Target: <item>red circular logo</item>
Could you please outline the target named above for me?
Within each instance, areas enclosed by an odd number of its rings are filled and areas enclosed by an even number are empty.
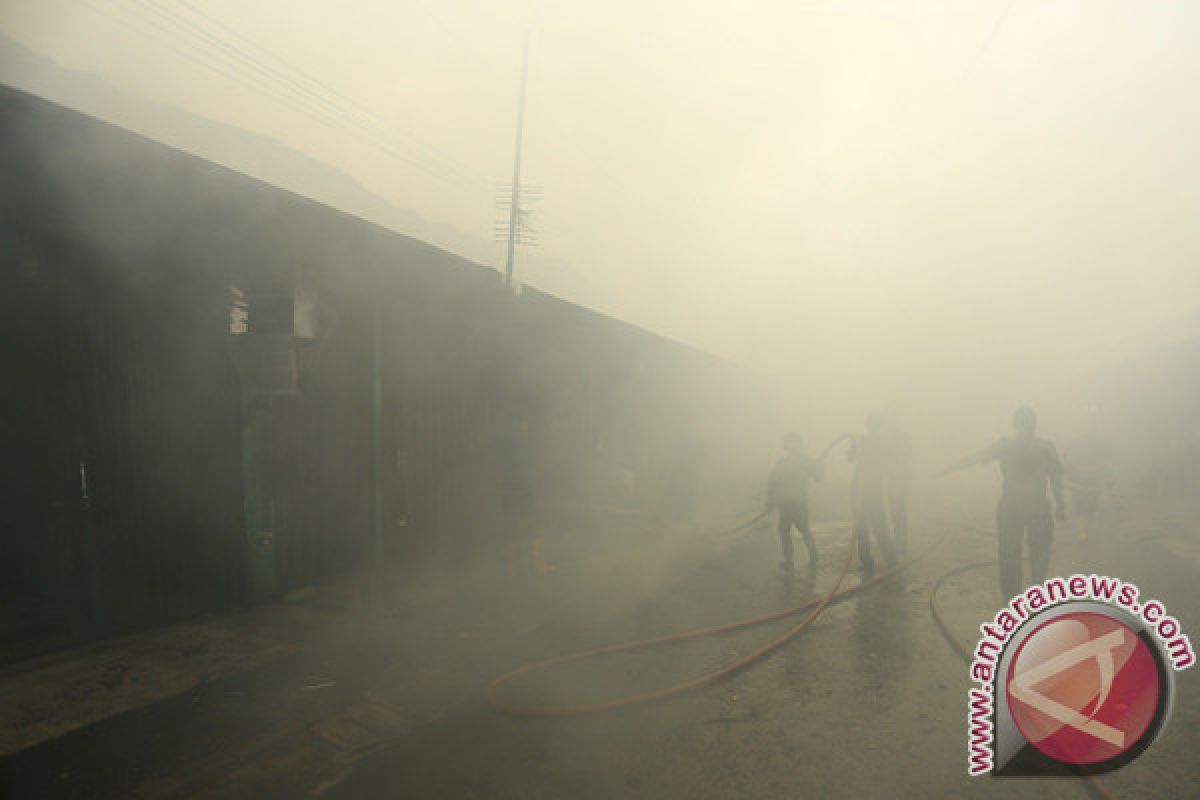
[[[1009,667],[1006,688],[1012,718],[1026,740],[1044,754],[1059,761],[1074,764],[1094,764],[1116,758],[1136,745],[1156,716],[1161,691],[1157,662],[1148,645],[1127,624],[1097,612],[1066,613],[1040,625],[1022,642]]]

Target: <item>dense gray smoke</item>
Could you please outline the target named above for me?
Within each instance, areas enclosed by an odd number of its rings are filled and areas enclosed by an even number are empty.
[[[0,559],[0,707],[0,794],[42,797],[46,775],[67,796],[273,796],[639,797],[960,796],[978,789],[944,753],[961,751],[964,673],[929,618],[929,588],[943,579],[948,626],[970,638],[1003,597],[1046,574],[1107,571],[1140,583],[1195,627],[1200,429],[1200,158],[1197,153],[1200,5],[1116,2],[753,2],[492,0],[297,4],[291,0],[48,0],[0,3],[0,321],[4,338],[3,506],[11,516]],[[1129,773],[1122,796],[1194,796],[1199,687],[1187,673],[1169,740]],[[509,214],[522,33],[530,34],[519,209]],[[524,663],[646,638],[655,645],[569,661],[484,689]],[[516,247],[514,286],[504,286],[507,227],[516,219],[530,247]],[[632,697],[641,708],[588,716],[573,711]],[[658,636],[735,624],[661,649]],[[1080,789],[1063,781],[1038,786],[1057,799]],[[641,695],[679,686],[660,706]]]

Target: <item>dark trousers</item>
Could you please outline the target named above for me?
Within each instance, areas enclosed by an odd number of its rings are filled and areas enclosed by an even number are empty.
[[[813,536],[810,530],[808,504],[804,501],[793,501],[779,504],[778,530],[785,563],[790,566],[794,564],[794,551],[791,533],[793,527],[799,530],[804,537],[810,564],[815,564],[818,559],[818,554]]]
[[[896,549],[901,554],[907,552],[908,540],[908,510],[909,480],[907,476],[893,476],[888,482],[888,502]]]
[[[857,538],[860,560],[865,567],[873,567],[873,561],[870,550],[870,534],[874,534],[886,562],[889,566],[898,563],[881,491],[862,494],[856,497],[854,527]]]
[[[1005,496],[1000,499],[997,511],[999,574],[1003,602],[1007,602],[1025,587],[1022,583],[1022,545],[1027,539],[1032,583],[1039,583],[1046,580],[1053,532],[1053,517],[1049,500],[1044,496]]]

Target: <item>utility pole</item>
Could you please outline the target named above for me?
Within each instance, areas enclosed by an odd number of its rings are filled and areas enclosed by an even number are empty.
[[[530,32],[525,31],[524,40],[516,134],[513,174],[510,203],[505,281],[506,288],[511,289],[512,283],[516,242],[520,223],[520,173],[522,149],[523,129]]]

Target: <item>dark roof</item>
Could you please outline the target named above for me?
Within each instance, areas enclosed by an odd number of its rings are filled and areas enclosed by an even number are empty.
[[[161,269],[186,252],[188,270],[206,270],[222,280],[232,268],[231,260],[263,259],[256,267],[265,272],[317,265],[325,280],[334,282],[347,291],[373,291],[379,280],[401,286],[405,296],[419,303],[426,295],[454,296],[466,302],[501,285],[500,273],[439,248],[194,155],[0,83],[0,219],[19,229],[43,230],[103,250],[114,263]],[[688,352],[714,366],[736,367],[704,352],[527,286],[521,303],[554,315],[576,316],[588,323],[618,329],[637,339]]]

